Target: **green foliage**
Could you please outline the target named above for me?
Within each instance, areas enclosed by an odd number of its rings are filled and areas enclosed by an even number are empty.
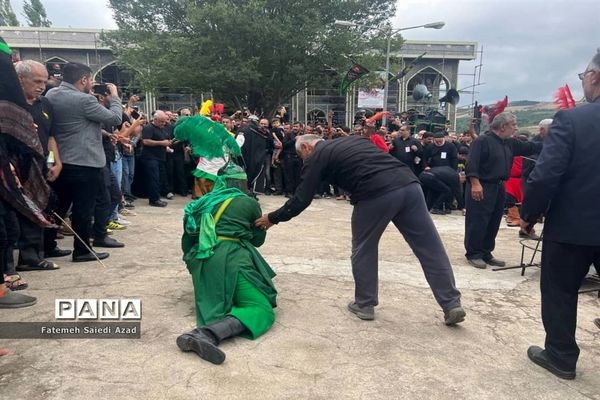
[[[49,27],[53,24],[48,20],[45,8],[41,1],[42,0],[25,0],[23,6],[23,15],[26,19],[27,23],[30,27]]]
[[[11,5],[10,0],[0,0],[0,19],[3,20],[6,26],[21,26],[13,10]]]
[[[395,10],[395,0],[375,0],[368,2],[360,0],[175,0],[166,2],[162,0],[110,0],[119,30],[103,35],[104,40],[112,47],[120,63],[138,72],[140,81],[145,88],[159,87],[189,87],[198,92],[212,91],[218,100],[237,107],[247,105],[252,109],[269,113],[305,87],[337,87],[354,60],[373,71],[383,69],[386,43],[380,31],[364,28],[344,28],[333,25],[336,19],[348,20],[366,25],[382,27]],[[397,38],[392,49],[397,50]]]

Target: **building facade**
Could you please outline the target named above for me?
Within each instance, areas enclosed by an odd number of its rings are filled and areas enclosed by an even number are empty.
[[[68,62],[79,62],[89,65],[97,81],[112,82],[127,89],[128,94],[144,95],[142,109],[153,110],[159,107],[174,110],[186,106],[195,106],[202,95],[196,96],[187,89],[158,89],[152,92],[140,93],[130,86],[131,76],[126,69],[118,67],[111,51],[101,40],[102,31],[93,29],[49,28],[0,27],[0,34],[14,51],[14,57],[18,59],[30,59],[45,63],[50,75],[60,75],[61,66]],[[437,101],[451,88],[457,88],[459,62],[463,60],[473,60],[477,58],[477,42],[440,42],[406,41],[400,51],[392,55],[392,63],[398,71],[424,53],[404,78],[390,84],[388,98],[388,110],[393,112],[413,109],[425,113],[429,110],[436,110],[444,114],[450,121],[455,121],[455,106]],[[307,89],[292,98],[289,105],[290,119],[305,122],[325,120],[327,115],[331,113],[335,123],[351,125],[358,111],[383,107],[382,92],[362,93],[352,86],[344,96],[336,89]],[[425,85],[428,95],[416,101],[413,95],[417,84]]]

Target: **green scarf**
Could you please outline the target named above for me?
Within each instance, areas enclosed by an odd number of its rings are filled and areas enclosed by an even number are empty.
[[[213,213],[214,208],[228,199],[247,195],[237,188],[227,188],[225,187],[221,176],[217,181],[215,189],[197,200],[188,204],[184,210],[184,229],[186,233],[192,236],[198,235],[198,250],[196,256],[197,259],[205,259],[211,257],[214,253],[213,249],[217,245],[218,241],[215,229],[215,223]]]

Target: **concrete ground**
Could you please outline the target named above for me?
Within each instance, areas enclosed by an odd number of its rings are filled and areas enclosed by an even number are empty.
[[[522,278],[518,269],[499,272],[475,269],[467,265],[463,256],[463,216],[433,216],[451,259],[468,318],[456,328],[444,327],[442,314],[424,280],[419,264],[398,232],[391,225],[380,243],[380,301],[375,322],[361,321],[345,310],[354,293],[350,264],[350,204],[341,201],[318,199],[298,218],[271,229],[261,251],[278,275],[275,282],[279,292],[276,323],[270,332],[255,341],[238,338],[221,345],[228,358],[221,367],[204,362],[192,353],[180,353],[175,343],[176,336],[193,327],[195,320],[191,279],[181,259],[180,240],[184,199],[176,198],[164,209],[149,207],[140,199],[130,228],[113,236],[125,242],[128,247],[111,251],[106,270],[97,263],[73,264],[66,258],[57,260],[62,268],[56,271],[22,273],[32,288],[26,292],[39,298],[37,305],[26,309],[0,311],[0,321],[54,321],[55,298],[142,298],[143,308],[142,335],[140,340],[0,340],[0,346],[9,348],[12,354],[0,358],[0,399],[187,399],[529,399],[600,399],[600,379],[598,375],[600,330],[591,323],[600,313],[596,295],[581,295],[577,336],[581,351],[577,380],[564,382],[531,363],[525,355],[528,345],[543,345],[544,333],[540,317],[539,270],[531,267]],[[516,229],[503,226],[499,233],[495,255],[517,265],[521,253]],[[283,203],[283,197],[260,197],[264,211],[271,211]],[[61,247],[70,248],[69,239],[64,239]]]

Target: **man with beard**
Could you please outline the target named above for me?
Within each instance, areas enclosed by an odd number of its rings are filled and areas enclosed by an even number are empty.
[[[466,314],[460,303],[460,292],[456,289],[451,265],[440,238],[426,207],[422,191],[417,179],[407,166],[375,147],[366,137],[354,136],[326,141],[315,135],[304,135],[296,139],[296,149],[305,162],[301,182],[292,198],[276,211],[264,215],[255,221],[257,226],[266,229],[277,223],[287,221],[298,215],[309,206],[316,192],[323,181],[342,187],[351,193],[351,202],[354,206],[352,218],[352,270],[355,282],[355,298],[347,307],[360,319],[371,320],[375,318],[374,307],[378,305],[378,244],[385,229],[391,221],[401,233],[419,260],[427,280],[437,301],[444,313],[445,325],[454,325],[463,321]]]
[[[405,164],[417,175],[421,172],[421,161],[423,154],[423,148],[420,142],[416,139],[412,137],[408,124],[404,123],[399,128],[398,137],[393,140],[390,149],[390,154],[392,155]]]
[[[73,262],[87,262],[107,258],[109,253],[92,254],[88,249],[95,202],[99,188],[103,183],[102,171],[106,163],[106,159],[102,144],[101,125],[114,126],[120,125],[122,120],[122,107],[117,88],[114,84],[107,84],[110,107],[108,109],[101,105],[94,96],[90,94],[93,86],[92,71],[88,66],[78,63],[67,63],[63,71],[63,80],[59,87],[51,89],[46,96],[53,106],[57,125],[56,141],[61,152],[63,167],[61,174],[54,184],[54,188],[59,198],[59,214],[64,217],[72,203],[71,221],[73,229],[82,240],[74,240]]]
[[[295,142],[297,137],[302,134],[302,124],[299,122],[294,122],[291,131],[285,133],[282,143],[282,152],[280,157],[282,160],[284,180],[284,195],[287,197],[291,197],[294,193],[299,183],[302,166],[302,161],[297,155],[295,147]]]
[[[584,72],[579,74],[587,104],[559,111],[555,115],[537,162],[527,181],[521,212],[521,227],[528,233],[543,212],[546,216],[543,233],[542,260],[540,283],[542,320],[546,332],[545,347],[531,346],[526,353],[532,361],[562,379],[575,379],[576,367],[580,351],[576,342],[578,291],[592,264],[598,269],[600,262],[600,237],[598,230],[600,219],[600,209],[597,202],[600,197],[600,159],[597,154],[600,147],[600,51],[591,60]]]
[[[248,124],[241,132],[244,136],[245,140],[242,149],[242,155],[244,160],[248,182],[248,191],[253,196],[257,193],[264,193],[265,187],[265,164],[269,135],[268,129],[265,133],[258,123],[259,118],[254,115],[250,115]]]
[[[477,137],[470,148],[466,169],[467,184],[466,189],[466,214],[464,242],[468,263],[476,268],[485,269],[487,265],[504,267],[505,262],[497,259],[492,255],[495,245],[495,240],[503,215],[506,194],[505,183],[509,176],[514,155],[521,155],[527,156],[539,152],[542,144],[530,142],[523,142],[513,137],[517,131],[517,124],[516,117],[508,112],[502,112],[494,117],[490,124],[490,131]]]
[[[451,213],[451,207],[453,198],[457,198],[459,210],[463,208],[458,170],[458,154],[456,146],[446,140],[443,132],[437,132],[433,134],[433,143],[427,146],[424,151],[423,162],[425,169],[419,176],[422,184],[428,191],[429,203],[431,206],[431,213],[441,215]]]

